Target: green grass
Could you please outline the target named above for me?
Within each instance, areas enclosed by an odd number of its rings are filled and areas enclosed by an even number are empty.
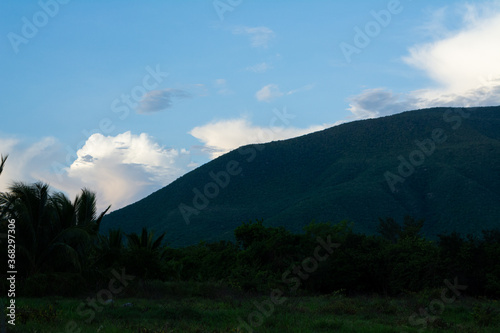
[[[376,296],[362,296],[349,298],[338,294],[327,296],[305,297],[289,297],[281,304],[272,307],[264,306],[268,316],[250,317],[257,322],[263,318],[262,324],[253,326],[253,332],[319,332],[478,332],[500,332],[500,303],[492,300],[465,298],[440,307],[438,298],[426,298],[421,295],[411,295],[400,298],[384,298]],[[116,332],[124,333],[209,332],[248,332],[247,328],[238,330],[239,318],[248,321],[249,316],[257,310],[256,304],[269,304],[269,296],[252,296],[244,297],[226,294],[220,297],[186,297],[172,296],[154,299],[134,298],[117,299],[113,305],[103,305],[101,311],[95,311],[95,317],[89,322],[92,310],[88,307],[78,309],[87,298],[77,299],[55,297],[49,298],[17,298],[17,318],[15,328],[9,325],[8,332],[55,332],[107,333]],[[435,305],[434,310],[429,310],[429,320],[424,330],[419,331],[424,325],[412,326],[409,320],[412,314],[430,305]],[[75,327],[72,331],[65,328],[73,322]],[[413,319],[422,321],[425,316],[418,315]],[[124,307],[124,303],[133,303],[133,307]],[[432,311],[439,312],[437,316],[432,317]]]

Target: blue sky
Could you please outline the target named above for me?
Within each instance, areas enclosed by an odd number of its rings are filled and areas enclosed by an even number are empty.
[[[0,153],[10,155],[0,182],[0,191],[6,190],[12,181],[43,181],[73,197],[84,186],[97,192],[101,208],[109,204],[116,209],[136,201],[171,182],[185,173],[232,149],[245,144],[284,139],[316,131],[348,121],[377,117],[419,108],[445,106],[500,105],[500,1],[483,2],[390,0],[378,1],[252,1],[245,0],[132,1],[25,0],[0,2],[0,110]]]

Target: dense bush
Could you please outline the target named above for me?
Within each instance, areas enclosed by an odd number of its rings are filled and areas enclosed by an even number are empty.
[[[98,235],[102,214],[97,215],[95,209],[95,195],[86,189],[72,203],[61,193],[51,194],[47,185],[39,183],[32,185],[16,183],[10,193],[0,193],[1,234],[6,232],[6,218],[16,218],[17,264],[19,269],[17,294],[25,296],[42,296],[54,294],[69,296],[96,291],[107,287],[121,270],[134,277],[133,287],[145,294],[172,295],[175,284],[199,288],[200,284],[217,286],[211,294],[226,287],[238,292],[267,293],[277,288],[286,293],[334,294],[341,290],[346,294],[368,294],[397,295],[443,288],[445,279],[467,285],[467,294],[494,297],[500,297],[500,230],[483,231],[482,237],[464,236],[458,234],[440,235],[437,242],[427,240],[421,233],[424,222],[407,216],[401,224],[390,218],[380,220],[379,235],[371,236],[354,232],[351,223],[344,221],[337,224],[325,223],[311,223],[303,228],[303,233],[295,234],[282,227],[266,226],[262,220],[242,224],[234,230],[235,242],[201,243],[183,248],[171,248],[162,243],[165,234],[155,236],[153,232],[144,228],[140,234],[125,234],[118,230],[110,230],[108,235]],[[0,288],[5,292],[8,287],[4,278]],[[478,309],[477,321],[486,321]],[[7,262],[6,251],[2,251],[2,261]],[[191,289],[190,293],[204,293]]]

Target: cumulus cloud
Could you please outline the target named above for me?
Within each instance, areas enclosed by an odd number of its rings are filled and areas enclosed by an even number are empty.
[[[262,27],[249,27],[241,26],[233,29],[232,32],[234,34],[241,34],[249,36],[251,42],[251,46],[255,48],[267,48],[271,40],[275,37],[275,33],[270,29],[266,27],[260,26]]]
[[[255,97],[256,95],[257,100],[263,102],[269,102],[274,99],[283,96],[283,94],[279,89],[279,87],[275,84],[270,84],[265,86],[258,91],[257,91]]]
[[[311,126],[307,128],[303,128],[272,126],[265,127],[253,125],[247,120],[243,118],[212,122],[192,129],[189,133],[200,141],[204,143],[203,150],[209,153],[211,158],[215,158],[241,146],[256,143],[264,143],[279,140],[287,139],[325,129],[328,125]]]
[[[151,137],[145,133],[134,135],[130,131],[113,136],[107,136],[97,133],[90,136],[83,147],[77,151],[77,158],[66,171],[63,182],[58,182],[57,186],[70,192],[75,190],[74,184],[83,184],[99,193],[103,203],[113,205],[113,210],[122,207],[168,184],[192,168],[189,152],[185,150],[167,149],[161,146]]]
[[[144,95],[137,108],[137,112],[143,114],[147,113],[151,113],[161,111],[170,108],[173,104],[175,100],[179,100],[189,98],[191,95],[187,91],[176,89],[169,88],[169,89],[149,91]]]
[[[444,33],[441,27],[438,39],[432,42],[411,47],[408,55],[402,58],[407,64],[423,72],[435,82],[435,87],[422,89],[403,94],[397,94],[382,88],[365,90],[360,94],[350,98],[350,110],[356,118],[367,118],[414,109],[439,106],[484,106],[500,104],[500,42],[500,5],[467,5],[462,8],[462,29]],[[447,13],[444,9],[437,12],[440,18]]]
[[[265,62],[264,62],[251,66],[247,67],[246,70],[249,71],[257,73],[263,73],[273,68],[272,66]]]
[[[191,162],[190,153],[183,149],[168,149],[161,146],[151,137],[144,133],[136,136],[129,131],[115,136],[106,136],[97,133],[90,136],[86,141],[83,147],[76,152],[76,159],[72,161],[62,144],[54,138],[49,137],[32,144],[28,144],[19,139],[0,139],[0,145],[3,154],[10,154],[0,179],[0,191],[5,191],[10,183],[14,180],[18,181],[33,182],[39,180],[49,183],[54,189],[65,192],[73,199],[83,187],[87,187],[96,192],[98,197],[98,207],[101,211],[110,204],[114,210],[141,199],[152,192],[168,184],[198,165]]]

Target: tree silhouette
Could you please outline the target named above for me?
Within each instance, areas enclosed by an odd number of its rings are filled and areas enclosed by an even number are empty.
[[[41,182],[30,184],[16,182],[9,188],[9,192],[0,193],[0,207],[6,218],[16,220],[16,234],[19,262],[25,264],[21,271],[27,276],[44,271],[57,271],[66,270],[79,272],[89,268],[89,251],[97,236],[98,229],[103,216],[110,207],[109,207],[97,217],[95,207],[95,194],[84,188],[72,203],[63,193],[56,193],[51,195],[49,185]]]
[[[132,233],[127,235],[128,245],[128,252],[125,261],[127,267],[127,271],[142,278],[158,278],[161,274],[161,260],[164,256],[161,246],[165,233],[162,234],[155,239],[153,231],[148,231],[147,228],[142,228],[141,234]]]
[[[379,218],[379,225],[377,228],[378,233],[383,237],[388,240],[392,243],[397,243],[399,240],[409,238],[422,238],[421,231],[424,224],[424,220],[416,220],[408,215],[404,217],[403,226],[399,225],[394,219],[389,217],[385,219]]]

